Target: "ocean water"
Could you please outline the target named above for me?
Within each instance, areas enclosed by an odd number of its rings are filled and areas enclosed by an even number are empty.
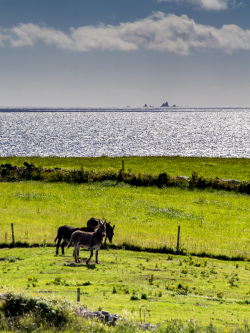
[[[250,108],[157,108],[79,109],[35,109],[0,109],[0,156],[74,156],[92,157],[105,155],[110,156],[160,156],[169,155],[215,157],[241,157],[250,158]]]

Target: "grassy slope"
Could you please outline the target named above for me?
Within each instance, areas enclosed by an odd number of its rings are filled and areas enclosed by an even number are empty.
[[[42,157],[0,157],[0,164],[10,163],[13,165],[22,166],[25,161],[34,163],[37,166],[41,166],[51,168],[59,167],[67,169],[74,169],[82,167],[89,170],[100,171],[110,169],[118,170],[122,168],[122,161],[124,161],[125,171],[156,174],[166,172],[171,176],[176,176],[180,175],[185,176],[191,176],[192,172],[195,171],[203,177],[212,178],[218,177],[224,179],[235,179],[239,180],[250,181],[250,159],[238,158],[210,158],[188,157],[120,157],[113,158],[103,156],[105,157],[81,158]]]
[[[65,224],[76,226],[86,226],[87,220],[92,217],[104,218],[116,225],[114,243],[118,245],[125,243],[144,247],[157,248],[161,247],[176,248],[177,230],[179,224],[181,228],[181,247],[196,253],[206,252],[208,254],[218,255],[237,256],[241,255],[246,258],[250,258],[249,245],[250,226],[249,221],[250,209],[248,196],[228,192],[184,191],[178,188],[134,188],[121,184],[117,186],[113,183],[108,181],[101,184],[91,184],[73,185],[62,183],[23,182],[19,183],[1,183],[0,211],[2,232],[0,236],[0,243],[11,242],[11,223],[14,223],[16,241],[32,243],[53,243],[58,227]]]
[[[191,319],[207,326],[211,321],[216,326],[230,327],[234,325],[241,325],[249,319],[249,310],[250,294],[249,283],[250,266],[249,262],[229,262],[212,259],[201,259],[178,256],[133,252],[120,250],[100,251],[99,255],[100,265],[94,265],[93,259],[90,265],[86,266],[82,259],[87,259],[88,251],[81,250],[80,255],[82,262],[76,265],[72,257],[72,248],[66,250],[65,256],[54,256],[54,248],[34,248],[30,249],[0,249],[0,283],[1,293],[8,291],[13,291],[76,303],[76,293],[77,287],[81,287],[81,305],[93,310],[101,309],[132,318],[137,322],[141,321],[156,323],[176,318],[186,321]],[[153,276],[153,283],[149,283],[149,276]],[[142,294],[146,295],[147,299],[141,299]],[[139,299],[131,300],[132,295]]]

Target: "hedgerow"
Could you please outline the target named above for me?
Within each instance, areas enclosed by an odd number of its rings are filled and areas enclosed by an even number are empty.
[[[233,180],[231,179],[226,180],[218,178],[213,179],[200,176],[197,172],[193,171],[191,178],[182,176],[176,177],[171,177],[165,172],[155,175],[147,173],[139,173],[125,172],[121,169],[117,171],[106,170],[108,171],[96,172],[82,169],[80,170],[64,170],[60,168],[54,168],[52,169],[37,167],[32,163],[25,162],[23,167],[12,166],[11,164],[2,164],[0,167],[0,181],[14,182],[18,181],[29,180],[51,182],[57,182],[76,183],[78,184],[92,182],[99,182],[109,180],[117,182],[123,182],[132,186],[145,186],[143,187],[155,186],[159,188],[170,187],[178,187],[191,190],[196,188],[201,190],[205,189],[218,190],[233,191],[248,194],[250,194],[250,182]]]

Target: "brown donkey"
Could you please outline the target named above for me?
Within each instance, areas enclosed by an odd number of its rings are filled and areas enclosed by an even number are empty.
[[[80,228],[63,225],[58,228],[57,236],[55,239],[55,243],[57,240],[56,249],[56,255],[58,255],[60,245],[61,245],[62,255],[64,255],[64,248],[67,242],[69,242],[71,237],[72,233],[78,230],[86,232],[94,232],[96,228],[92,227],[84,227]],[[62,240],[62,244],[61,242]]]
[[[114,235],[114,231],[115,225],[113,225],[113,228],[110,224],[110,222],[107,222],[106,225],[106,236],[104,242],[104,246],[106,245],[106,241],[108,237],[110,243],[112,243],[112,240]],[[87,223],[87,227],[91,227],[95,228],[102,220],[94,218],[90,218]]]
[[[90,255],[86,262],[87,265],[93,255],[93,251],[95,248],[96,264],[98,264],[98,252],[101,246],[104,235],[105,237],[106,229],[106,222],[101,222],[95,230],[94,232],[89,232],[79,231],[79,230],[72,233],[71,237],[70,242],[67,247],[68,248],[70,247],[73,242],[74,246],[74,252],[75,262],[78,263],[80,262],[79,257],[79,251],[80,247],[85,247],[90,249]]]

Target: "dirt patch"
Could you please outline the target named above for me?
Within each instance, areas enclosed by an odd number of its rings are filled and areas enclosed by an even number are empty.
[[[22,260],[19,258],[15,257],[5,258],[7,257],[2,257],[1,259],[0,257],[0,261],[5,261],[14,262],[18,260]]]

